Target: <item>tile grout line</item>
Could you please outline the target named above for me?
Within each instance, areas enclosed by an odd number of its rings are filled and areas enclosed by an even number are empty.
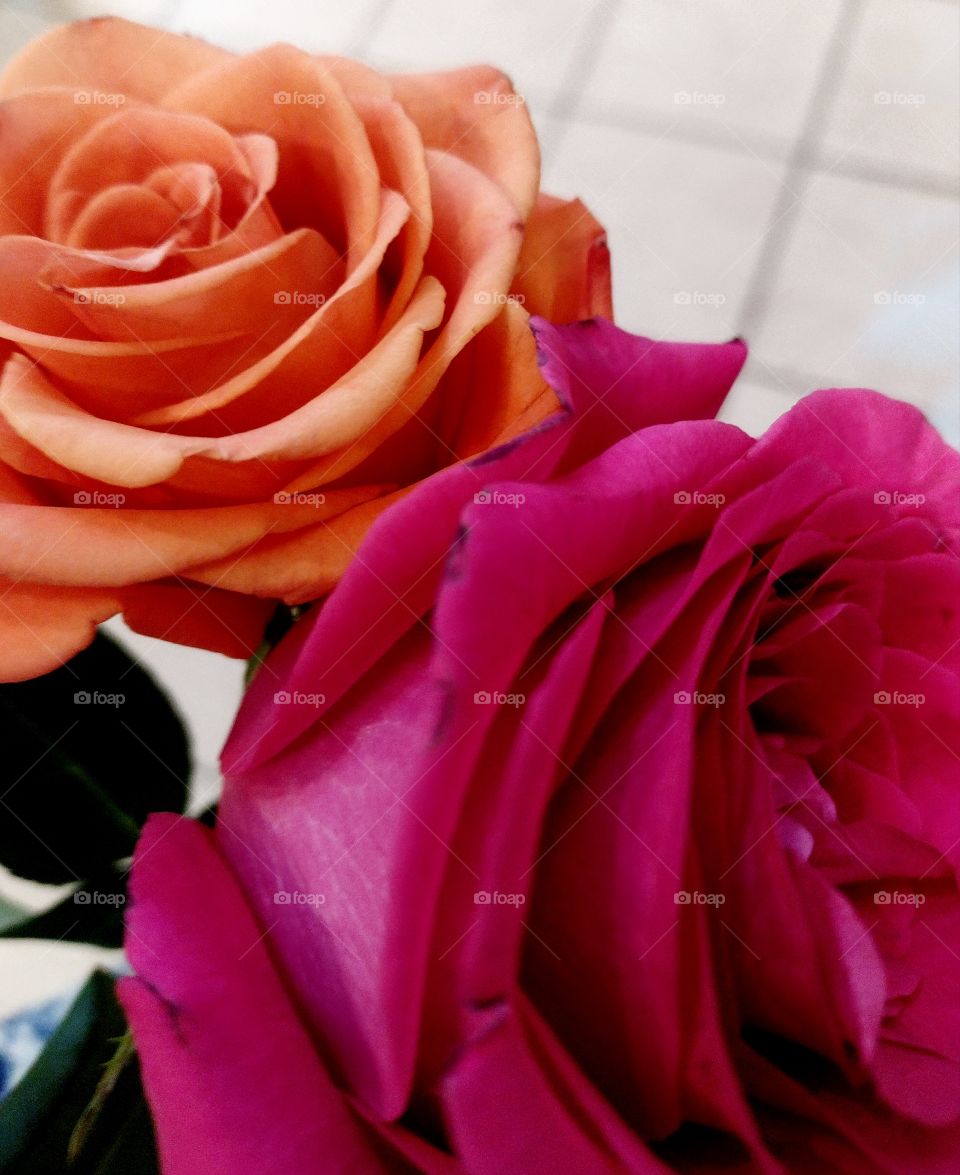
[[[343,53],[347,56],[360,58],[374,38],[385,20],[393,4],[393,0],[377,0],[361,21],[360,30],[352,37],[348,41]]]
[[[592,33],[572,55],[568,63],[558,94],[545,107],[543,116],[557,124],[548,144],[541,141],[541,149],[545,155],[547,144],[551,153],[555,153],[559,144],[573,123],[605,43],[612,30],[620,11],[622,0],[595,0],[596,22],[593,27]]]
[[[838,162],[831,165],[831,174],[859,181],[940,198],[955,199],[956,181],[946,173],[895,171],[892,164],[882,163],[851,150]],[[763,133],[743,131],[744,142],[739,142],[717,133],[707,121],[695,123],[677,123],[670,129],[671,140],[695,147],[702,147],[749,159],[758,156],[773,167],[782,164],[789,154],[784,141]],[[668,118],[652,112],[641,112],[633,117],[617,111],[594,110],[578,113],[571,121],[581,127],[618,130],[642,136],[661,137]],[[821,164],[809,159],[801,162],[800,169],[806,174],[818,174],[823,168]],[[547,108],[539,115],[545,119],[552,117]]]
[[[818,71],[811,100],[801,129],[787,162],[778,197],[770,214],[768,229],[740,306],[738,330],[746,337],[756,336],[765,316],[773,287],[778,277],[801,206],[801,198],[817,170],[817,150],[827,115],[839,91],[849,50],[848,43],[862,15],[865,0],[846,0],[837,19]]]

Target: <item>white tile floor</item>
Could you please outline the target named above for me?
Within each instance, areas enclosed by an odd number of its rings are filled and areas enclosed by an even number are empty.
[[[238,51],[281,38],[313,50],[354,54],[373,64],[403,69],[448,67],[484,59],[507,70],[528,102],[543,139],[545,188],[585,199],[609,228],[618,319],[624,326],[660,337],[720,339],[742,332],[753,347],[749,365],[724,414],[751,431],[761,431],[799,395],[819,385],[866,384],[919,404],[948,436],[958,439],[958,224],[955,197],[958,172],[958,0],[582,0],[277,0],[0,0],[0,61],[54,21],[112,11],[212,39]],[[136,638],[135,649],[171,686],[193,718],[202,790],[214,784],[216,751],[239,691],[239,667],[212,655],[188,654]],[[40,999],[89,967],[90,953],[61,945],[0,943],[0,1013],[27,998]]]

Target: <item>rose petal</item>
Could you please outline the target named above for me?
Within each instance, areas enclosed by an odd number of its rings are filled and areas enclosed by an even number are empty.
[[[214,844],[211,833],[198,824],[167,815],[153,815],[144,830],[136,854],[131,883],[133,902],[127,914],[126,949],[138,978],[120,980],[118,993],[132,1027],[156,1130],[163,1169],[173,1175],[192,1175],[199,1170],[228,1175],[355,1167],[369,1172],[386,1171],[330,1080],[271,962],[260,928]]]

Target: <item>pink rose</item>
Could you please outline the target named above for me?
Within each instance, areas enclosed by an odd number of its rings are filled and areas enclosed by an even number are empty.
[[[679,347],[631,337],[602,322],[537,329],[544,373],[570,411],[476,462],[442,471],[379,520],[340,587],[279,648],[251,688],[224,756],[227,779],[217,834],[164,816],[151,822],[137,856],[128,948],[139,978],[123,983],[167,1172],[406,1171],[490,1173],[740,1171],[953,1172],[960,1154],[957,759],[960,649],[957,458],[914,409],[867,391],[814,393],[758,440],[710,419],[743,358],[742,347]]]

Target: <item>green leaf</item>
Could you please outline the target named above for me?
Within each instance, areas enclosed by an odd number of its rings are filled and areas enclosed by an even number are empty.
[[[46,910],[34,912],[8,906],[5,913],[0,907],[0,938],[37,938],[68,942],[82,942],[109,948],[119,948],[123,942],[123,917],[126,900],[127,872],[116,867],[76,888]]]
[[[152,1129],[139,1078],[139,1069],[127,1039],[123,1015],[114,995],[114,980],[100,970],[91,976],[33,1066],[0,1104],[0,1171],[5,1175],[47,1175],[69,1171],[73,1175],[157,1175],[158,1167]]]
[[[186,802],[189,759],[187,739],[178,715],[152,678],[117,644],[100,633],[92,644],[63,667],[35,680],[0,685],[0,723],[5,735],[3,765],[0,769],[0,861],[15,873],[37,881],[60,884],[98,875],[113,862],[131,855],[140,828],[151,810],[182,811]]]

